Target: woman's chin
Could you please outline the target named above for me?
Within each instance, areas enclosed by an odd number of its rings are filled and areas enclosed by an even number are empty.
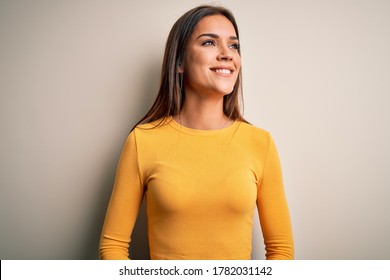
[[[213,89],[217,92],[222,95],[228,95],[233,92],[234,86],[226,85],[221,85],[223,86],[216,87]]]
[[[220,89],[219,91],[222,95],[226,96],[224,95],[228,95],[232,93],[233,92],[233,88],[228,88],[224,89]]]

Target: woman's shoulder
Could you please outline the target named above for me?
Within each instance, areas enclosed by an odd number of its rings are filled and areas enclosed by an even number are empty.
[[[267,130],[263,128],[253,124],[246,121],[240,121],[239,126],[243,134],[246,134],[252,137],[269,138],[270,136],[270,132]]]
[[[244,142],[247,147],[253,149],[268,150],[270,146],[274,146],[274,139],[271,133],[267,130],[261,127],[248,123],[242,122],[240,125],[241,137],[239,138],[241,142]]]
[[[171,120],[171,117],[165,117],[150,122],[139,124],[133,129],[131,133],[136,134],[140,134],[155,135],[165,131],[167,128]]]
[[[143,123],[139,123],[141,124],[136,125],[135,129],[151,129],[160,127],[165,125],[168,124],[171,118],[172,117],[163,117],[149,122]]]

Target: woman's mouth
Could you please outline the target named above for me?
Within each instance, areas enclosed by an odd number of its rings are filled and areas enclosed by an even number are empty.
[[[234,71],[226,68],[211,68],[211,70],[217,73],[224,74],[232,74],[233,72]]]

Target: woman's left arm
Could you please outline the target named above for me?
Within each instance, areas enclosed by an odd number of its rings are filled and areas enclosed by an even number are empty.
[[[269,140],[268,149],[263,169],[262,177],[258,185],[257,204],[260,221],[264,239],[267,260],[276,259],[294,259],[294,247],[292,229],[288,207],[284,189],[281,167],[279,158],[275,144],[271,136],[269,134]]]

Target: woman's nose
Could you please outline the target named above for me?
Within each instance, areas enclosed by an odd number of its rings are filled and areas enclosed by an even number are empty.
[[[220,46],[219,51],[219,53],[217,59],[220,60],[225,60],[229,61],[233,59],[233,53],[232,49],[231,49],[227,46]]]

